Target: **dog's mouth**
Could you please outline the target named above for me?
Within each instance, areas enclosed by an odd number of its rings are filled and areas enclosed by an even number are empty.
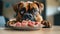
[[[28,20],[35,21],[34,15],[27,13],[25,13],[22,18],[22,20]]]

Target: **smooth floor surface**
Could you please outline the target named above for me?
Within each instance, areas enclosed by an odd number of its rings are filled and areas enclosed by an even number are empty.
[[[60,34],[60,26],[54,26],[51,28],[40,28],[40,30],[26,31],[18,30],[13,30],[5,28],[0,27],[0,34]]]

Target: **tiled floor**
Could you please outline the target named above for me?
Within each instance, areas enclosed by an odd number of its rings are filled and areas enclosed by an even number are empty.
[[[51,28],[41,28],[40,30],[30,31],[21,31],[19,30],[20,31],[16,30],[9,30],[4,28],[0,28],[0,34],[60,34],[60,26],[54,26]]]

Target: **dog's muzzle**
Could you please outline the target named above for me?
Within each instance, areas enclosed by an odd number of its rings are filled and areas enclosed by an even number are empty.
[[[29,19],[27,20],[35,21],[35,19],[32,14],[28,13],[26,13],[24,14],[22,19],[24,20]]]

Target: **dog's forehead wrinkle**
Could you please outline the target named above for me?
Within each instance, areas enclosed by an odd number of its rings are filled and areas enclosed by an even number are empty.
[[[26,3],[24,3],[24,7],[26,7]]]
[[[27,7],[28,5],[27,1],[26,3],[25,1],[24,6]]]
[[[26,2],[22,3],[25,5],[22,7],[27,7],[28,3]]]
[[[38,6],[33,2],[30,1],[29,2],[21,2],[22,4],[20,6],[22,6],[21,9],[23,8],[27,9],[27,11],[30,11],[28,10],[29,9],[29,5],[32,10],[33,8],[35,9],[34,12],[36,11],[38,12],[39,10]],[[21,12],[22,14],[23,12]],[[26,8],[26,7],[28,7]],[[31,6],[30,5],[31,5]],[[28,9],[27,8],[28,8]],[[30,10],[31,11],[31,10]]]
[[[26,2],[28,3],[32,3],[34,2],[28,1]]]

